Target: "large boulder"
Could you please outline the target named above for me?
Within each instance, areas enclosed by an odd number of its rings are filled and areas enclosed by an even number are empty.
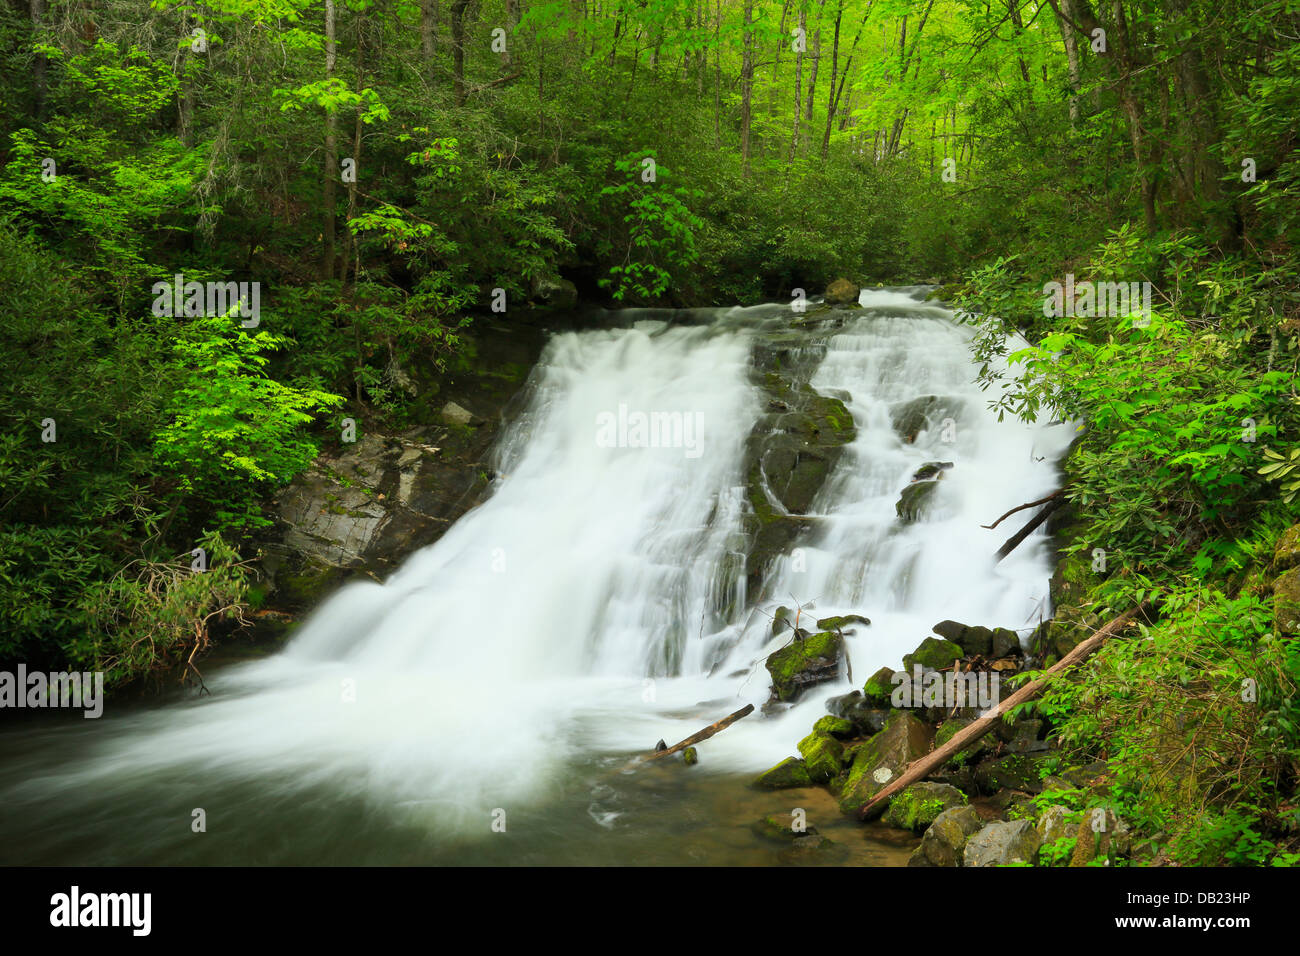
[[[533,279],[531,286],[532,299],[539,305],[546,308],[560,310],[571,310],[577,305],[578,293],[575,285],[568,280],[556,277],[544,277],[540,276]]]
[[[853,729],[853,736],[868,737],[878,733],[883,727],[891,712],[888,706],[879,706],[866,700],[861,691],[855,690],[845,694],[832,697],[825,702],[829,713],[850,723]]]
[[[850,305],[858,303],[860,296],[860,286],[845,278],[837,278],[828,285],[824,295],[824,303],[831,305]]]
[[[1300,566],[1300,523],[1288,528],[1278,539],[1275,546],[1273,561],[1273,567],[1276,572],[1282,572]]]
[[[843,638],[839,633],[827,631],[811,635],[805,638],[793,637],[788,644],[769,655],[765,663],[772,680],[772,698],[782,702],[793,702],[809,687],[836,679],[843,650]]]
[[[909,858],[908,866],[956,867],[961,865],[965,845],[970,836],[981,829],[981,821],[975,810],[967,805],[948,809],[939,814],[925,831],[920,845]]]
[[[844,751],[843,743],[829,734],[815,731],[799,741],[798,748],[810,777],[814,783],[826,783],[840,774]]]
[[[944,670],[963,657],[963,649],[950,641],[939,638],[931,637],[926,639],[910,654],[903,656],[904,672],[912,673],[913,665],[920,665],[923,670]]]
[[[912,482],[902,490],[895,507],[898,520],[904,524],[911,524],[921,520],[932,505],[939,484],[938,479]]]
[[[962,403],[960,399],[931,395],[926,395],[892,405],[890,412],[892,426],[902,441],[908,444],[914,443],[921,432],[933,430],[941,425],[945,419],[951,418],[955,421],[959,419]]]
[[[1294,567],[1281,575],[1273,582],[1274,606],[1274,626],[1279,635],[1293,635],[1300,634],[1300,567]]]
[[[926,828],[944,811],[965,806],[967,802],[965,795],[959,790],[947,784],[922,781],[909,786],[891,798],[881,821],[887,825],[918,832]]]
[[[933,730],[909,712],[897,711],[887,722],[882,730],[854,752],[852,764],[839,788],[839,804],[843,813],[854,814],[906,768],[908,764],[929,752]]]
[[[963,866],[998,866],[1016,863],[1033,863],[1041,842],[1033,824],[1029,820],[1021,819],[1009,822],[997,822],[988,824],[966,842],[963,851]]]

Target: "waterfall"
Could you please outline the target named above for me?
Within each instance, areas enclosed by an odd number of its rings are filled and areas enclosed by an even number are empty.
[[[607,760],[612,766],[662,737],[672,743],[746,703],[762,704],[769,692],[762,659],[784,640],[770,638],[767,615],[775,606],[814,603],[813,616],[861,612],[874,622],[846,638],[853,678],[822,685],[786,713],[746,718],[708,742],[699,771],[758,772],[790,754],[833,694],[845,692],[883,665],[895,666],[944,618],[1027,631],[1048,614],[1048,541],[1039,531],[999,565],[991,557],[1011,530],[980,528],[1011,507],[1050,492],[1073,429],[996,420],[974,379],[968,330],[914,289],[863,291],[860,311],[834,313],[835,321],[808,329],[809,380],[820,392],[842,394],[858,429],[813,503],[811,530],[769,570],[758,604],[744,591],[745,448],[765,401],[749,372],[755,336],[790,324],[789,308],[694,310],[687,325],[644,316],[624,328],[556,334],[529,379],[526,409],[502,432],[491,495],[384,582],[350,583],[315,610],[282,653],[221,672],[213,695],[110,721],[80,748],[76,764],[29,758],[26,779],[4,794],[15,805],[117,792],[200,807],[194,790],[265,786],[276,800],[308,801],[330,793],[401,815],[402,826],[448,835],[486,832],[483,822],[494,809],[545,805],[576,764]],[[917,467],[928,461],[952,461],[923,520],[900,526],[893,506]],[[908,444],[890,421],[899,404],[927,395],[939,396],[947,426],[923,429]]]

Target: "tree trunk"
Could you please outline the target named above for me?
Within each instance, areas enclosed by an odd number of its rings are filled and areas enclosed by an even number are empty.
[[[821,23],[825,0],[819,0],[817,19],[817,28],[814,32],[812,61],[806,103],[806,120],[810,125],[813,119],[814,98],[821,53]]]
[[[420,32],[421,50],[425,75],[431,85],[434,80],[434,74],[436,46],[437,0],[420,0]]]
[[[803,48],[806,41],[806,4],[801,3],[799,14],[799,26],[801,43],[796,48],[796,66],[794,87],[795,99],[792,134],[788,161],[793,162],[797,151],[799,135],[800,123],[802,116],[802,73],[804,53]]]
[[[1081,75],[1077,33],[1072,22],[1074,18],[1072,0],[1060,0],[1060,10],[1055,10],[1067,57],[1067,74],[1069,87],[1071,92],[1068,101],[1069,116],[1072,127],[1078,127],[1081,118],[1079,102],[1080,79]]]
[[[38,124],[43,122],[48,94],[47,79],[47,58],[45,54],[37,52],[33,60],[33,114]],[[29,14],[35,38],[43,41],[42,29],[46,11],[46,0],[30,0]]]
[[[750,170],[751,132],[751,105],[754,67],[752,22],[753,0],[745,0],[744,4],[742,69],[741,78],[741,139],[742,175],[748,177]]]
[[[337,150],[337,118],[333,108],[327,108],[324,165],[323,252],[322,275],[327,280],[335,278],[335,184],[339,174]],[[337,49],[336,44],[335,0],[325,0],[325,72],[327,80],[332,80],[334,76]]]
[[[828,158],[829,143],[838,96],[836,88],[836,77],[838,66],[839,39],[843,12],[843,0],[837,5],[832,48],[832,68],[828,88],[828,101],[826,121],[821,148],[821,156],[824,161]],[[843,85],[841,80],[841,90]]]
[[[454,101],[457,107],[464,105],[466,94],[464,71],[464,16],[469,0],[453,0],[451,7],[451,18],[453,49],[453,85]]]

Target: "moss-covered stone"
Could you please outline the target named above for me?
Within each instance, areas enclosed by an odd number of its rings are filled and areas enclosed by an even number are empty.
[[[905,769],[908,764],[928,752],[932,738],[932,730],[910,713],[898,710],[887,722],[882,730],[854,752],[853,761],[840,789],[839,800],[841,811],[853,815],[880,790]]]
[[[872,621],[861,615],[852,614],[848,615],[829,617],[818,620],[816,624],[819,631],[840,631],[853,624],[870,625]]]
[[[888,707],[894,687],[894,671],[887,667],[882,667],[865,682],[863,689],[863,699],[869,705],[879,707]]]
[[[925,481],[916,481],[906,486],[902,491],[895,507],[897,518],[904,524],[911,524],[921,519],[932,502],[935,493],[938,487],[938,479]]]
[[[921,844],[909,859],[908,866],[955,867],[961,865],[964,847],[969,837],[980,830],[982,823],[976,811],[967,805],[948,809],[939,814],[925,831]]]
[[[688,766],[693,766],[699,763],[698,750],[694,747],[687,747],[682,753],[684,763]]]
[[[972,720],[968,718],[954,717],[943,721],[939,726],[935,735],[935,748],[940,747],[947,743],[958,732],[971,724]],[[988,751],[988,743],[986,737],[981,737],[966,748],[956,754],[947,764],[952,767],[958,767],[966,765],[977,759]]]
[[[814,783],[826,783],[840,773],[843,754],[843,744],[830,735],[813,732],[799,742],[798,747],[809,776]]]
[[[945,784],[922,781],[909,786],[890,799],[889,805],[882,818],[882,822],[888,825],[917,832],[929,826],[943,811],[967,805],[966,796],[954,787]]]
[[[832,715],[828,715],[818,719],[813,728],[813,732],[843,739],[853,736],[854,728],[850,720]]]
[[[1288,528],[1278,539],[1275,546],[1273,560],[1273,567],[1276,572],[1282,572],[1300,566],[1300,523]]]
[[[795,829],[794,818],[789,815],[768,814],[751,825],[751,829],[762,838],[775,842],[784,843],[789,843],[797,838],[818,833],[816,827],[810,823],[804,823],[800,829]]]
[[[941,638],[931,637],[925,639],[912,654],[905,655],[903,659],[904,671],[910,673],[914,665],[919,665],[926,670],[941,670],[949,667],[955,662],[963,657],[963,649],[950,641]]]
[[[778,790],[812,786],[812,780],[801,758],[789,757],[756,777],[750,784],[752,788],[763,790]]]
[[[1022,652],[1019,636],[1015,632],[1005,628],[997,628],[992,631],[991,640],[991,653],[994,658],[1001,658],[1009,656],[1020,656]]]
[[[838,674],[838,665],[843,649],[843,638],[836,632],[820,632],[803,639],[795,638],[788,644],[769,655],[765,664],[772,680],[772,692],[775,699],[785,702],[793,701],[809,686],[835,679]]]
[[[1278,577],[1273,583],[1274,605],[1274,626],[1279,635],[1293,635],[1300,634],[1300,566],[1289,570]]]

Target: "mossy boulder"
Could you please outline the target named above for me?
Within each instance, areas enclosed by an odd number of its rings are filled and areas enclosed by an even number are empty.
[[[898,520],[904,524],[914,523],[922,518],[932,503],[938,484],[937,480],[913,482],[904,488],[895,507]]]
[[[890,799],[889,805],[882,818],[882,822],[888,825],[917,832],[927,827],[944,811],[965,806],[967,802],[965,795],[960,790],[946,784],[923,781],[907,787]]]
[[[814,783],[826,783],[840,773],[844,751],[843,744],[831,735],[814,732],[802,739],[798,744],[798,748],[809,776]]]
[[[1273,558],[1273,567],[1276,572],[1282,572],[1300,566],[1300,524],[1296,524],[1287,529],[1278,539],[1275,546]]]
[[[929,430],[939,426],[945,418],[957,419],[961,401],[933,395],[926,395],[893,405],[890,410],[891,424],[903,443],[912,444],[922,431]]]
[[[981,626],[973,626],[966,628],[959,643],[967,656],[979,656],[987,658],[994,656],[993,649],[993,631],[989,628]]]
[[[751,829],[760,837],[775,842],[788,843],[800,837],[808,835],[816,835],[818,832],[815,826],[810,823],[804,823],[799,830],[795,828],[794,816],[789,815],[768,814],[752,824]]]
[[[861,291],[859,286],[850,280],[841,277],[834,280],[829,284],[824,294],[824,303],[831,305],[854,305],[858,303]]]
[[[879,707],[889,707],[895,685],[894,678],[895,672],[887,667],[882,667],[865,682],[863,689],[863,698],[868,705]]]
[[[1071,834],[1071,829],[1067,818],[1070,814],[1069,807],[1057,804],[1049,807],[1041,813],[1035,827],[1040,837],[1040,845],[1045,846],[1058,840],[1068,838]]]
[[[1019,637],[1014,631],[1004,628],[997,628],[992,631],[991,638],[991,653],[994,658],[1001,658],[1009,656],[1022,656],[1022,650]]]
[[[856,614],[829,617],[818,620],[815,624],[819,631],[841,631],[854,624],[870,626],[871,621],[864,616]]]
[[[840,807],[845,814],[854,814],[881,789],[901,773],[907,765],[929,751],[933,733],[932,729],[907,711],[897,711],[890,718],[883,729],[854,752],[852,763],[839,789]]]
[[[688,766],[693,766],[699,763],[698,750],[694,747],[687,747],[682,753],[683,762]]]
[[[1096,808],[1085,812],[1075,831],[1076,843],[1069,863],[1070,867],[1086,866],[1096,859],[1109,859],[1128,856],[1132,837],[1130,829],[1111,809]]]
[[[827,710],[835,717],[845,719],[852,727],[852,736],[867,737],[879,732],[890,714],[888,707],[877,707],[866,701],[861,691],[855,690],[850,693],[829,698],[826,703]]]
[[[973,742],[965,749],[957,753],[947,764],[951,767],[959,767],[970,763],[977,759],[988,751],[989,745],[987,735]],[[943,746],[957,733],[972,723],[972,719],[961,717],[955,717],[944,720],[936,731],[934,744],[936,748]]]
[[[1273,583],[1274,605],[1274,627],[1279,635],[1300,635],[1300,566],[1289,570],[1278,577]]]
[[[939,636],[964,648],[967,646],[963,643],[963,637],[968,629],[966,625],[952,620],[944,620],[932,626],[932,631]]]
[[[904,672],[911,673],[914,665],[919,665],[925,670],[944,670],[963,657],[963,649],[950,641],[941,638],[931,637],[926,639],[910,654],[903,657]]]
[[[908,866],[960,867],[965,845],[970,836],[981,829],[982,823],[976,811],[967,805],[946,810],[939,814],[925,831],[920,845],[908,860]]]
[[[843,638],[837,633],[828,631],[811,635],[804,639],[794,638],[788,644],[769,655],[765,664],[772,680],[772,697],[778,701],[789,702],[796,700],[808,687],[835,679],[838,675],[839,662],[843,652]]]
[[[840,739],[844,739],[854,736],[854,728],[851,721],[834,715],[828,715],[818,719],[813,728],[814,733],[832,736]]]
[[[944,472],[953,467],[953,462],[934,461],[925,463],[914,472],[911,480],[914,482],[932,479],[942,478]]]
[[[812,781],[808,771],[801,758],[789,757],[768,770],[760,774],[749,785],[756,789],[772,791],[812,786]]]

